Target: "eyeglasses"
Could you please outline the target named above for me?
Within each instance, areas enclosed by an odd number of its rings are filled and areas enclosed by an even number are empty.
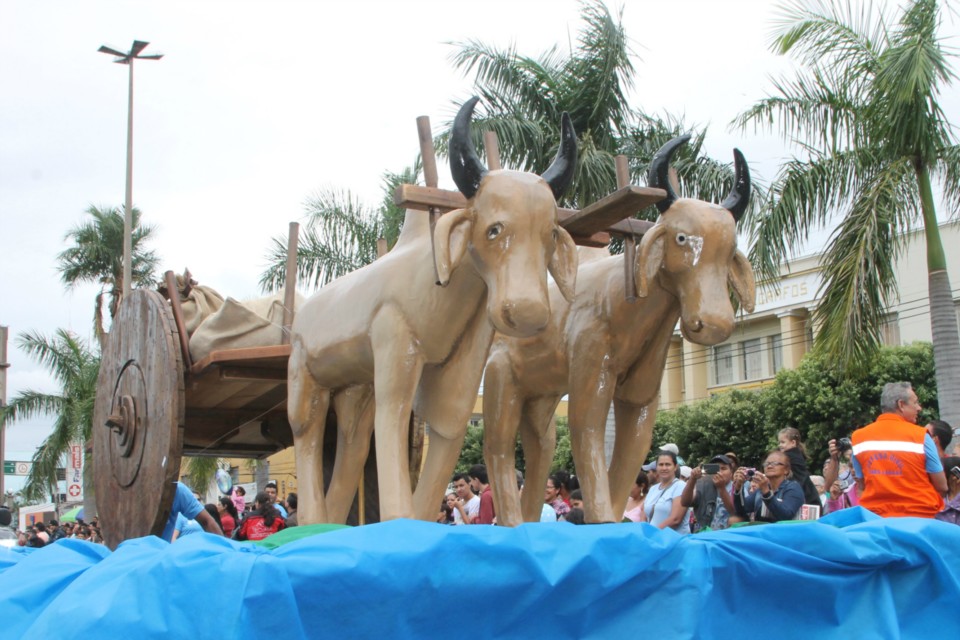
[[[768,468],[774,466],[784,466],[784,462],[773,461],[769,461],[764,463],[764,468]]]

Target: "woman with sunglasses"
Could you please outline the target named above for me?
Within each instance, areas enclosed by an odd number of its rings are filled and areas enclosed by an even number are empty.
[[[804,502],[804,493],[799,483],[792,479],[790,461],[786,454],[777,449],[767,454],[762,469],[757,469],[750,478],[745,467],[739,467],[734,475],[734,505],[739,515],[757,522],[773,522],[796,519],[799,511]],[[750,481],[750,493],[744,498],[741,489],[746,481]]]

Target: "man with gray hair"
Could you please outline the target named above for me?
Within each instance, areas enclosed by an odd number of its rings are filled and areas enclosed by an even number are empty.
[[[907,516],[933,518],[944,507],[943,496],[947,489],[946,479],[936,446],[926,429],[915,423],[922,408],[910,382],[895,382],[884,385],[881,397],[881,414],[874,423],[855,431],[852,436],[854,470],[860,496],[860,505],[884,517],[902,517]]]

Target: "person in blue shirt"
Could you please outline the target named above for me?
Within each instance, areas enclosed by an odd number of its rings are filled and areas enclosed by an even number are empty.
[[[174,531],[176,530],[177,520],[180,515],[189,520],[195,520],[207,532],[222,536],[222,531],[210,514],[206,512],[203,506],[194,496],[192,491],[181,482],[177,482],[174,500],[170,515],[161,537],[168,542],[172,542]]]
[[[277,486],[276,483],[271,481],[265,485],[264,491],[269,498],[273,506],[276,508],[280,515],[285,521],[288,516],[288,513],[282,503],[277,500],[278,496]]]
[[[792,471],[789,458],[782,451],[774,450],[767,454],[762,470],[756,470],[752,477],[748,478],[744,467],[738,468],[734,475],[734,488],[735,492],[734,503],[739,516],[749,517],[756,522],[773,522],[796,519],[804,500],[803,488],[791,476]],[[740,489],[748,479],[750,483],[750,492],[745,498]]]

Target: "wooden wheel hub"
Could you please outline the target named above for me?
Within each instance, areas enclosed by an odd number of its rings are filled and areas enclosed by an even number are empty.
[[[128,487],[135,481],[140,470],[144,449],[146,430],[143,423],[144,418],[150,415],[143,372],[135,362],[128,362],[120,374],[114,396],[111,414],[104,423],[110,430],[107,435],[110,440],[111,467],[114,479],[123,487]],[[142,408],[138,416],[138,406]]]

